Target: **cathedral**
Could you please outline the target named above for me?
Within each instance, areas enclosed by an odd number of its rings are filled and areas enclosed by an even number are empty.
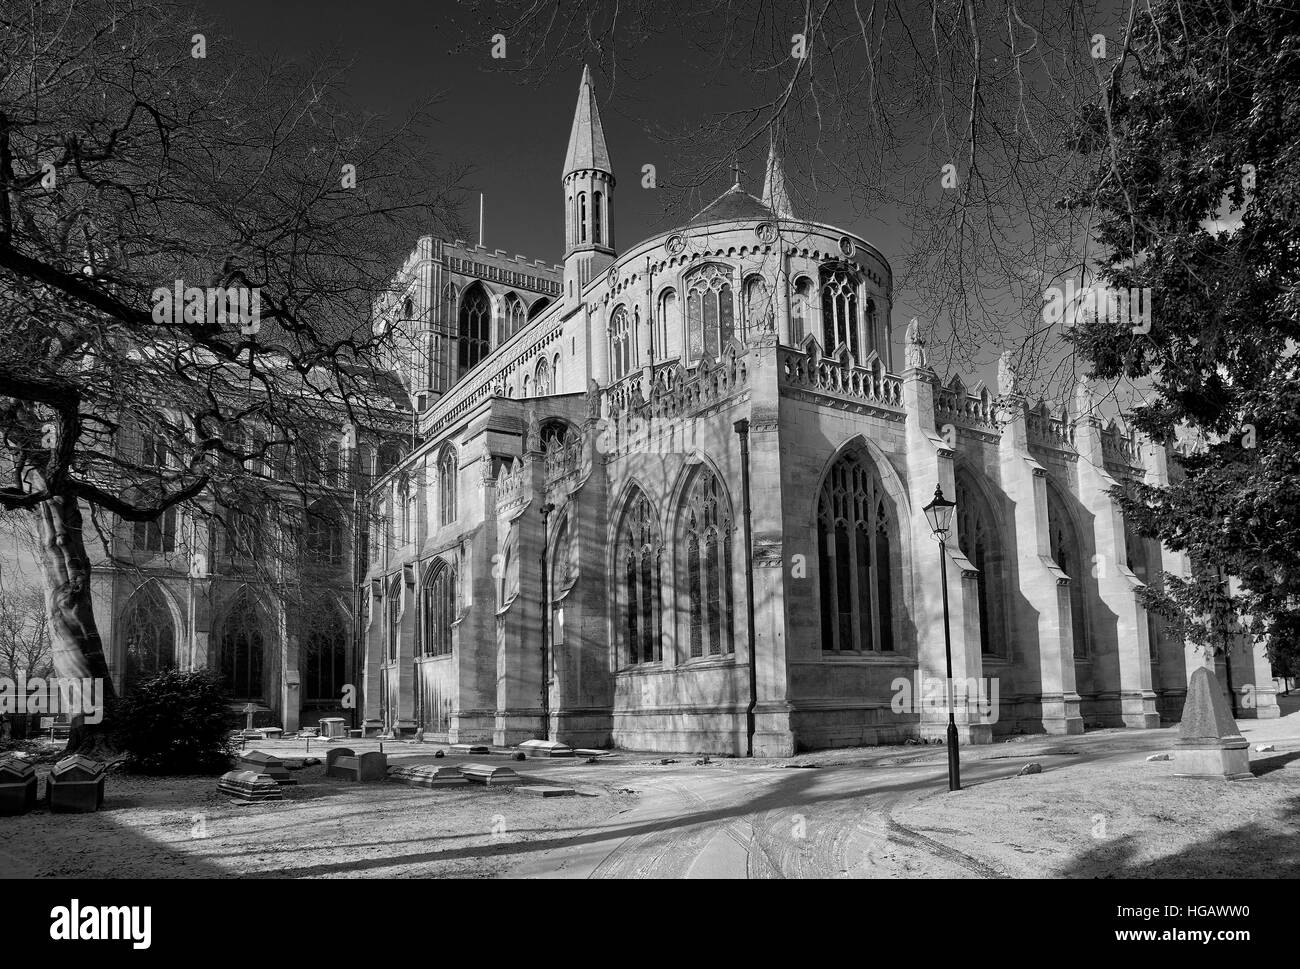
[[[897,361],[892,348],[892,267],[870,241],[794,212],[776,148],[769,154],[760,198],[736,184],[678,228],[621,248],[616,240],[617,184],[589,73],[584,71],[557,194],[564,210],[565,263],[551,267],[460,243],[422,238],[397,277],[391,360],[413,400],[418,444],[375,484],[359,648],[365,716],[386,732],[510,746],[535,737],[586,747],[760,755],[943,736],[948,710],[902,687],[947,676],[940,548],[922,511],[937,490],[957,504],[945,547],[953,681],[980,686],[956,693],[960,739],[978,744],[1012,732],[1080,733],[1088,725],[1149,729],[1178,718],[1190,673],[1208,659],[1145,609],[1137,592],[1165,572],[1189,574],[1193,563],[1130,530],[1109,491],[1124,480],[1167,481],[1166,452],[1096,418],[1085,384],[1068,413],[1026,400],[1004,361],[996,389],[936,377],[914,322]],[[1243,716],[1277,716],[1271,672],[1261,649],[1244,642],[1217,662]]]
[[[554,265],[455,241],[420,238],[376,309],[393,402],[380,426],[346,430],[313,486],[337,511],[303,543],[323,570],[316,607],[294,613],[256,584],[225,579],[213,563],[176,562],[185,523],[137,524],[121,538],[136,567],[97,564],[95,593],[116,685],[166,664],[219,669],[237,703],[256,706],[260,722],[293,730],[327,714],[348,717],[368,734],[505,745],[541,738],[575,746],[767,756],[814,748],[941,738],[946,728],[947,630],[959,739],[971,744],[1018,732],[1077,734],[1087,726],[1153,728],[1178,719],[1191,672],[1215,663],[1242,716],[1276,717],[1275,690],[1263,649],[1241,640],[1228,656],[1208,658],[1144,608],[1139,592],[1166,572],[1190,576],[1194,563],[1129,529],[1110,489],[1126,481],[1164,482],[1178,470],[1163,449],[1098,419],[1085,383],[1068,411],[1027,400],[1005,358],[995,388],[937,377],[915,320],[894,354],[893,275],[886,255],[858,235],[800,217],[791,204],[778,151],[769,151],[760,197],[737,183],[679,227],[625,247],[617,243],[617,184],[589,73],[584,72],[556,196],[564,211],[564,264]],[[937,492],[956,506],[942,547],[923,512]]]

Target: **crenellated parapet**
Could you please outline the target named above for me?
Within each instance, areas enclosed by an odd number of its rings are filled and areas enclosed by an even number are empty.
[[[799,349],[782,346],[777,349],[778,377],[782,394],[812,400],[829,399],[885,412],[896,418],[900,415],[903,407],[902,378],[886,372],[885,364],[873,350],[862,364],[857,363],[847,349],[843,348],[837,356],[824,356],[815,337],[808,336]]]
[[[1065,454],[1072,457],[1077,455],[1075,444],[1075,427],[1065,412],[1052,407],[1041,398],[1036,405],[1028,410],[1026,414],[1027,443],[1032,447],[1037,447]]]
[[[1100,433],[1105,469],[1111,474],[1128,479],[1141,479],[1145,474],[1145,468],[1142,456],[1142,443],[1137,433],[1128,431],[1113,419]]]
[[[954,375],[945,388],[935,381],[934,412],[936,430],[948,423],[994,435],[999,433],[996,398],[981,381],[973,390],[968,391],[959,377]]]

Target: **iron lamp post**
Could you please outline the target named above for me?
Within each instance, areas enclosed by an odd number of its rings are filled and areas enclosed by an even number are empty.
[[[955,723],[948,590],[946,567],[946,543],[956,503],[945,498],[940,485],[936,485],[935,495],[932,501],[922,509],[935,538],[939,543],[944,624],[948,711],[948,723],[946,737],[948,757],[949,791],[960,790],[960,769],[957,731]]]

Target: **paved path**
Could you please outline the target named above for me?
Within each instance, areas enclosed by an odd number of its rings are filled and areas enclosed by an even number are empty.
[[[946,794],[946,762],[942,748],[882,748],[879,756],[866,762],[813,768],[765,766],[725,759],[704,766],[660,768],[628,775],[627,784],[640,794],[638,805],[600,825],[569,838],[555,848],[539,852],[507,873],[509,877],[560,878],[773,878],[1004,877],[1000,871],[943,843],[942,830],[911,830],[894,817],[918,799]],[[1144,759],[1150,752],[1175,749],[1177,728],[1148,731],[1107,731],[1072,737],[1038,737],[1025,744],[963,749],[962,784],[967,788],[1014,775],[1031,760],[1046,768],[1064,763],[1079,764],[1106,759]],[[1279,739],[1278,750],[1300,746],[1300,713],[1279,720],[1239,722],[1252,744]],[[835,761],[835,750],[806,758]]]
[[[917,765],[753,769],[720,762],[709,767],[643,776],[634,781],[642,797],[634,808],[558,848],[537,855],[509,873],[513,877],[610,878],[1000,877],[1000,872],[920,832],[904,828],[891,815],[898,803],[946,789],[946,765],[929,759]],[[1026,758],[969,765],[962,778],[966,786],[1017,773]]]

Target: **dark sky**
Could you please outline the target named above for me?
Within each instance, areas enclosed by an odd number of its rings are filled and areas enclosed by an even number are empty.
[[[473,164],[478,171],[465,182],[474,199],[463,214],[470,237],[477,236],[477,192],[486,193],[486,245],[554,263],[562,259],[561,171],[581,73],[576,63],[533,85],[522,84],[509,56],[503,61],[490,58],[493,24],[467,28],[452,25],[447,0],[209,0],[201,6],[213,20],[214,33],[297,60],[333,48],[355,60],[350,95],[360,109],[394,117],[403,116],[430,94],[445,94],[430,133],[432,148],[453,161]],[[701,189],[688,204],[666,212],[668,193],[641,188],[642,165],[655,164],[660,180],[671,179],[675,159],[662,136],[687,129],[709,113],[747,105],[753,93],[701,69],[701,56],[682,35],[657,39],[655,51],[638,50],[638,64],[654,63],[643,77],[620,76],[615,84],[592,64],[596,90],[617,181],[617,241],[621,250],[688,217],[730,186],[725,172]],[[895,229],[876,219],[859,219],[824,199],[832,223],[862,234],[889,255],[897,249]],[[759,195],[765,151],[758,149],[741,158],[745,188]]]

